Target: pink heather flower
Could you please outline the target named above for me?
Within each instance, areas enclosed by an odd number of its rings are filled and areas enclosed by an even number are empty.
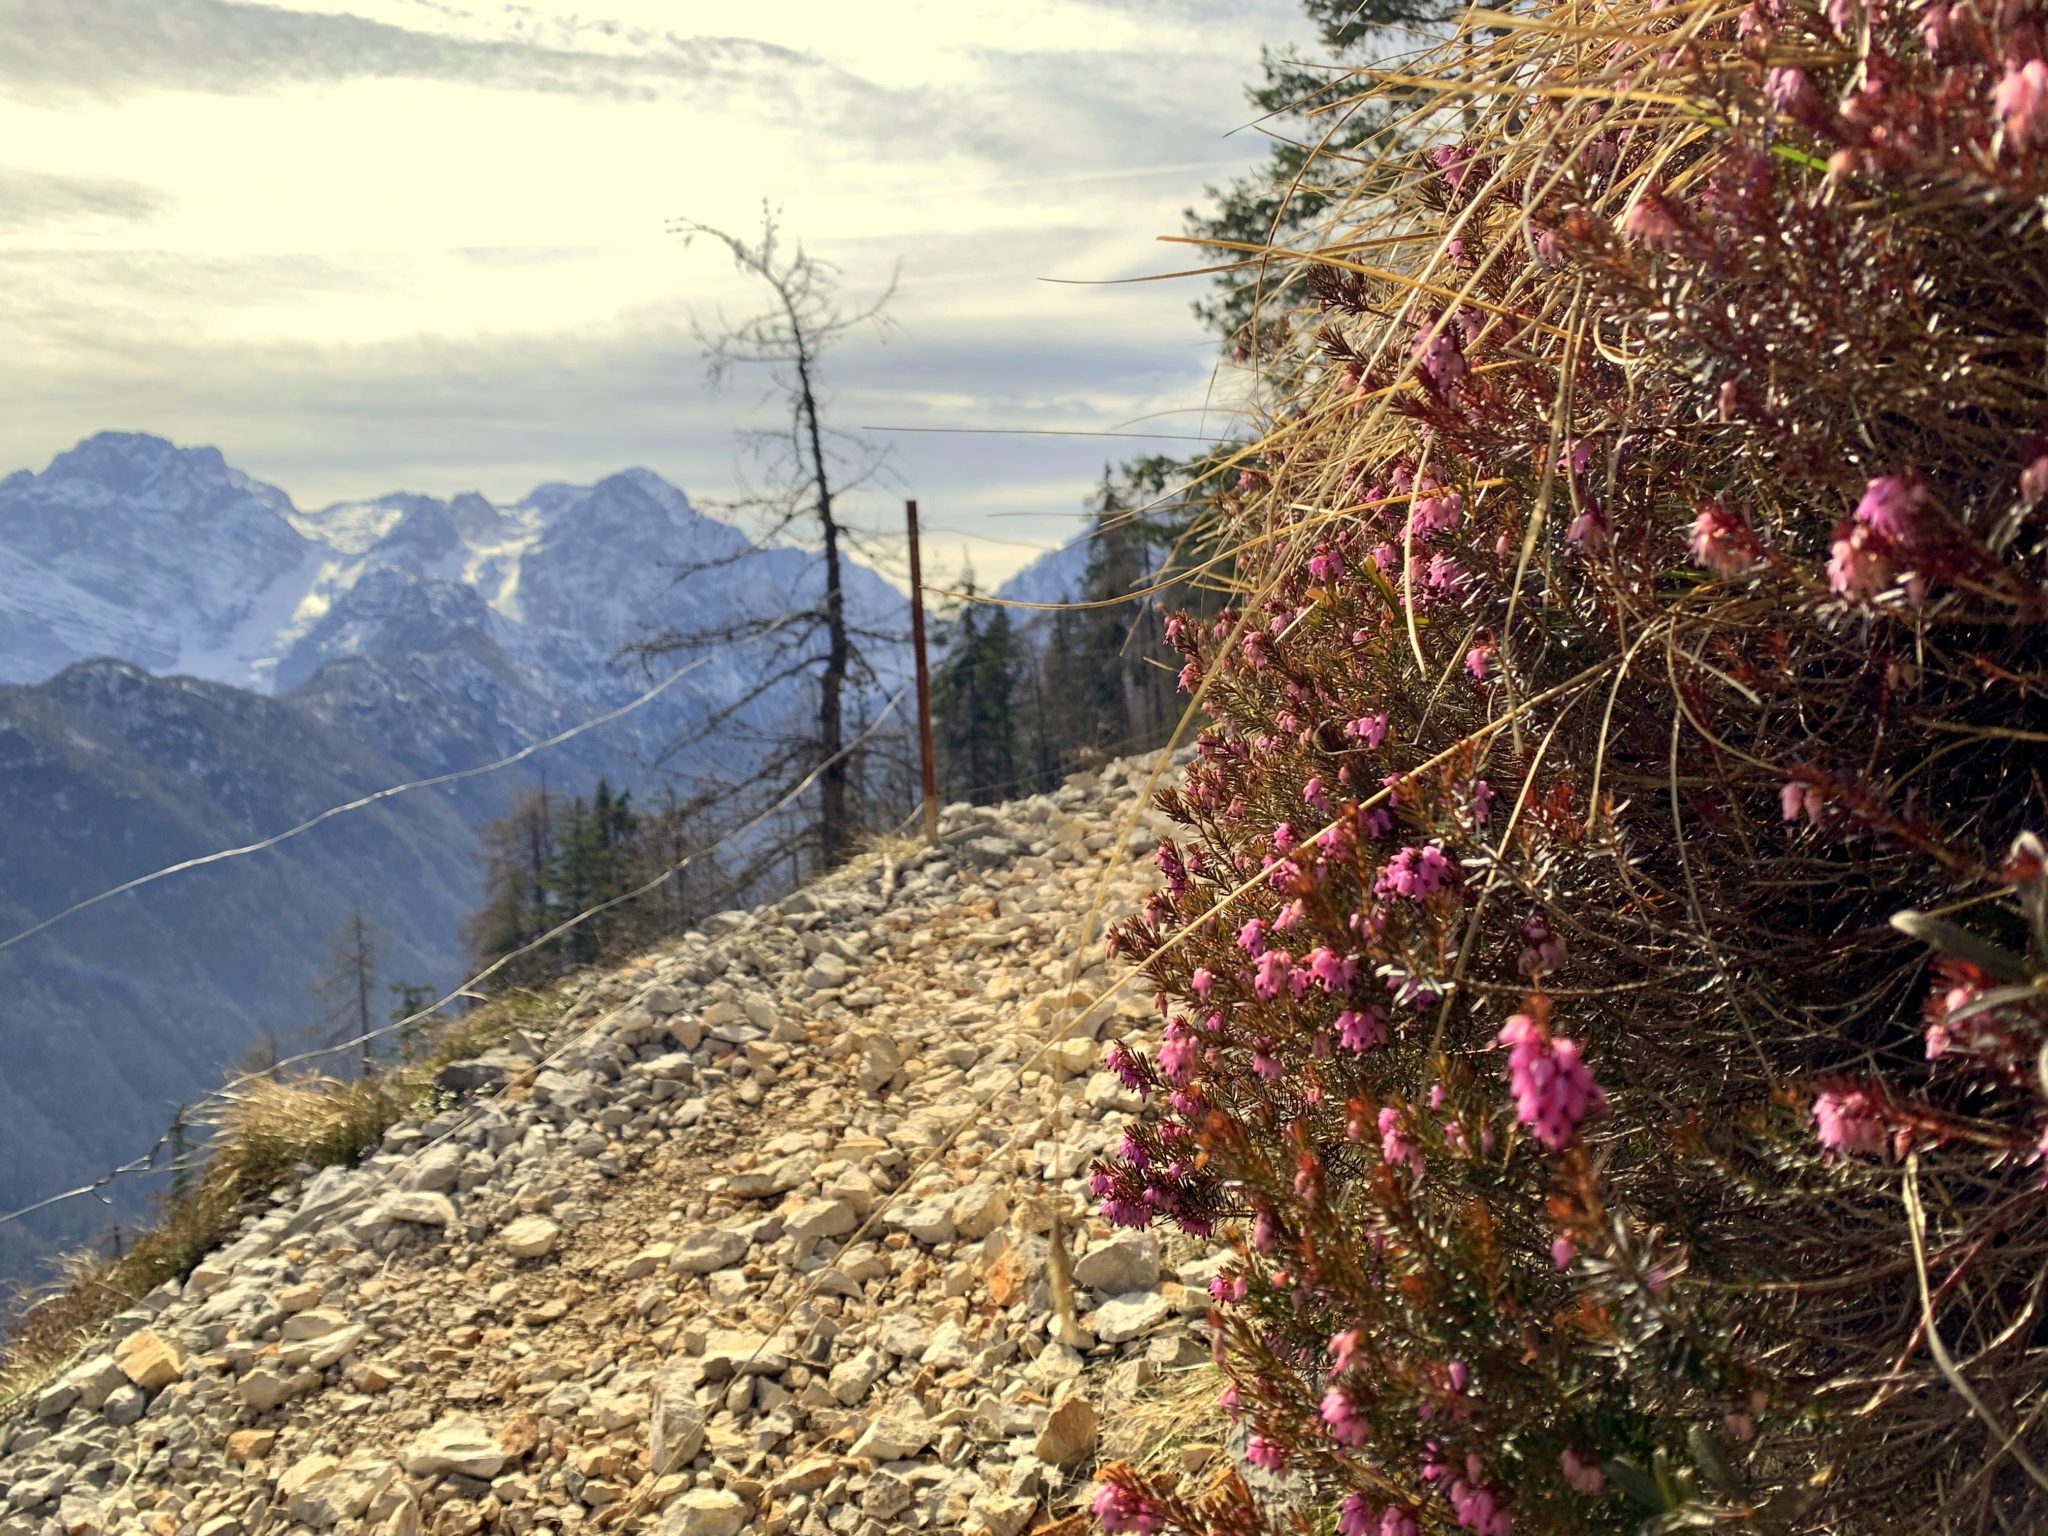
[[[1257,958],[1253,989],[1260,1000],[1272,1002],[1289,984],[1293,970],[1291,953],[1283,950],[1266,950]]]
[[[1565,1037],[1553,1037],[1527,1013],[1512,1016],[1499,1034],[1497,1043],[1510,1051],[1507,1072],[1519,1122],[1531,1127],[1546,1147],[1553,1151],[1563,1150],[1583,1120],[1606,1113],[1606,1097],[1581,1060],[1579,1044]]]
[[[1188,661],[1177,676],[1177,686],[1180,692],[1192,694],[1200,683],[1202,674],[1198,662]]]
[[[1473,1531],[1476,1536],[1508,1536],[1511,1526],[1511,1518],[1494,1490],[1481,1481],[1477,1454],[1468,1454],[1465,1475],[1453,1480],[1446,1493],[1460,1527]]]
[[[1282,1074],[1282,1066],[1271,1054],[1274,1044],[1270,1041],[1262,1041],[1255,1047],[1252,1062],[1253,1069],[1258,1076],[1269,1081],[1278,1079]]]
[[[1331,1337],[1329,1344],[1332,1360],[1331,1372],[1334,1376],[1351,1369],[1360,1340],[1358,1329],[1343,1331]]]
[[[2030,506],[2048,497],[2048,453],[2041,453],[2032,458],[2021,474],[2019,486],[2021,500]]]
[[[1440,391],[1446,390],[1463,380],[1469,371],[1466,360],[1455,336],[1445,324],[1433,322],[1419,332],[1410,352],[1418,372],[1430,388]]]
[[[1271,923],[1272,931],[1284,931],[1291,930],[1301,921],[1305,914],[1303,903],[1298,899],[1282,907]]]
[[[1432,479],[1419,488],[1412,504],[1406,529],[1419,541],[1424,541],[1434,533],[1455,527],[1462,518],[1463,500],[1461,493],[1441,490]]]
[[[1864,598],[1883,590],[1892,580],[1892,566],[1883,537],[1866,525],[1857,523],[1833,541],[1827,571],[1830,589],[1838,595],[1853,598]]]
[[[1925,488],[1912,479],[1901,476],[1884,476],[1869,481],[1864,494],[1853,512],[1854,519],[1888,540],[1902,541],[1910,537],[1915,514],[1926,500]]]
[[[1951,11],[1949,5],[1936,3],[1927,7],[1921,14],[1920,27],[1923,43],[1929,56],[1939,58],[1948,40],[1951,17]]]
[[[1291,823],[1283,822],[1275,826],[1272,836],[1273,845],[1277,851],[1286,852],[1299,841]]]
[[[1589,500],[1585,509],[1572,521],[1567,530],[1567,541],[1591,551],[1600,550],[1607,542],[1607,523],[1603,512],[1598,503]]]
[[[1375,884],[1375,893],[1383,897],[1399,896],[1414,900],[1424,900],[1446,884],[1451,878],[1452,868],[1439,845],[1432,843],[1422,847],[1402,848],[1380,872]]]
[[[1099,1489],[1091,1505],[1092,1510],[1106,1536],[1152,1536],[1164,1528],[1162,1519],[1144,1496],[1117,1484],[1106,1484]]]
[[[1465,667],[1474,680],[1481,682],[1485,681],[1489,672],[1489,664],[1495,648],[1491,645],[1481,644],[1469,649],[1465,658]]]
[[[1775,109],[1782,114],[1792,115],[1812,100],[1814,92],[1809,77],[1802,69],[1788,67],[1774,67],[1766,75],[1765,95]]]
[[[1250,919],[1239,930],[1236,940],[1238,947],[1251,957],[1255,958],[1261,955],[1265,948],[1265,925],[1260,919]]]
[[[1563,447],[1556,467],[1560,471],[1576,475],[1584,472],[1591,460],[1593,447],[1588,439],[1569,440]]]
[[[1583,1458],[1568,1448],[1560,1456],[1561,1469],[1567,1482],[1575,1491],[1590,1497],[1600,1494],[1604,1486],[1604,1475],[1596,1459],[1589,1457]]]
[[[1304,785],[1303,796],[1304,804],[1321,816],[1326,818],[1331,815],[1332,807],[1320,776],[1314,776]]]
[[[1570,1238],[1562,1235],[1553,1240],[1550,1250],[1550,1256],[1555,1268],[1562,1272],[1568,1269],[1575,1256],[1575,1248]]]
[[[1459,590],[1466,582],[1466,573],[1460,564],[1448,554],[1439,553],[1432,556],[1426,571],[1427,585],[1432,592],[1440,594]]]
[[[1568,953],[1565,941],[1551,932],[1541,913],[1525,921],[1521,930],[1526,947],[1518,958],[1517,967],[1519,973],[1527,977],[1557,969],[1564,961]]]
[[[1624,217],[1622,228],[1625,234],[1653,245],[1674,241],[1683,233],[1683,226],[1665,200],[1655,192],[1645,191]]]
[[[1167,1078],[1176,1085],[1184,1085],[1192,1075],[1198,1055],[1198,1047],[1191,1037],[1176,1032],[1170,1027],[1167,1035],[1160,1045],[1157,1055],[1158,1065]]]
[[[1358,969],[1358,959],[1341,956],[1324,945],[1309,955],[1308,970],[1313,981],[1328,993],[1347,993],[1355,986]]]
[[[1340,1444],[1351,1447],[1361,1446],[1369,1440],[1371,1433],[1370,1425],[1360,1416],[1345,1390],[1340,1386],[1331,1386],[1322,1398],[1319,1411],[1333,1438]]]
[[[1360,1052],[1383,1045],[1388,1037],[1385,1014],[1375,1006],[1360,1010],[1346,1009],[1337,1016],[1335,1023],[1340,1043],[1348,1050]]]
[[[1207,1001],[1212,991],[1214,980],[1213,974],[1207,967],[1198,967],[1190,978],[1190,990],[1203,1001]]]
[[[1789,780],[1781,788],[1779,797],[1782,817],[1788,823],[1797,822],[1802,815],[1817,825],[1821,823],[1825,803],[1818,789],[1811,784],[1796,780]]]
[[[1701,505],[1695,521],[1690,541],[1694,556],[1702,566],[1722,576],[1737,576],[1754,566],[1758,552],[1756,540],[1741,518],[1717,501],[1709,500]]]
[[[1417,1178],[1423,1174],[1423,1159],[1419,1148],[1406,1134],[1402,1127],[1400,1113],[1391,1106],[1381,1108],[1378,1114],[1377,1123],[1381,1138],[1383,1159],[1391,1166],[1406,1166]]]
[[[1309,571],[1317,580],[1328,582],[1340,580],[1344,571],[1344,563],[1342,551],[1332,546],[1321,546],[1308,562]]]
[[[1345,727],[1345,734],[1350,739],[1362,742],[1370,749],[1378,749],[1386,739],[1389,723],[1389,716],[1382,712],[1354,719]]]
[[[1471,811],[1475,825],[1486,826],[1490,819],[1490,810],[1495,794],[1489,782],[1483,779],[1473,781],[1471,795]]]
[[[1846,36],[1851,32],[1864,0],[1826,0],[1825,11],[1830,24],[1837,33]]]
[[[1469,1367],[1461,1360],[1452,1360],[1447,1369],[1447,1378],[1452,1392],[1460,1395],[1464,1394],[1469,1383]]]
[[[1142,1204],[1111,1195],[1103,1198],[1099,1208],[1104,1218],[1114,1226],[1141,1230],[1149,1224],[1152,1218],[1149,1210]]]
[[[2015,144],[2025,145],[2048,136],[2048,63],[2036,58],[2011,68],[1994,90],[1993,105],[2003,122],[2007,135]]]
[[[1383,541],[1369,550],[1369,557],[1382,574],[1391,578],[1398,569],[1401,558],[1400,551],[1392,543]]]
[[[1340,1509],[1338,1527],[1339,1536],[1374,1536],[1374,1529],[1377,1523],[1361,1494],[1355,1493],[1348,1495]]]
[[[1419,1526],[1410,1513],[1397,1507],[1389,1507],[1382,1514],[1379,1526],[1378,1536],[1419,1536]]]
[[[1245,1454],[1248,1461],[1266,1471],[1277,1474],[1284,1470],[1287,1458],[1284,1448],[1262,1436],[1254,1435],[1250,1440]]]
[[[1885,1143],[1885,1126],[1870,1098],[1861,1089],[1840,1090],[1824,1089],[1816,1097],[1811,1112],[1816,1124],[1817,1136],[1824,1150],[1837,1155],[1882,1155]]]

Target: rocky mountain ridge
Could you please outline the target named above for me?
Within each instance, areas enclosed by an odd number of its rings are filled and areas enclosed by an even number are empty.
[[[554,1029],[444,1070],[445,1109],[395,1126],[367,1164],[318,1172],[251,1213],[232,1243],[131,1309],[0,1428],[0,1536],[223,1536],[652,1530],[667,1536],[864,1536],[914,1529],[1014,1536],[1076,1508],[1096,1453],[1135,1422],[1130,1408],[1207,1360],[1194,1332],[1217,1261],[1091,1223],[1085,1170],[1137,1101],[1100,1062],[1099,1037],[1143,1037],[1158,1024],[1147,997],[1108,993],[1100,922],[1143,901],[1157,826],[1131,809],[1153,762],[1133,759],[992,812],[950,808],[939,847],[872,857],[768,909],[725,915],[624,970],[590,978]],[[1078,1333],[1054,1317],[1046,1233],[1057,1209],[1077,1234]],[[1200,1467],[1224,1448],[1191,1443],[1181,1461]]]
[[[759,549],[648,470],[628,470],[591,486],[543,485],[515,505],[399,494],[307,513],[209,448],[184,448],[142,433],[100,433],[55,458],[47,470],[0,479],[0,681],[0,743],[0,818],[18,830],[0,842],[0,938],[153,869],[269,837],[328,807],[411,780],[476,768],[634,701],[666,672],[702,660],[651,702],[514,770],[400,798],[337,820],[281,850],[175,878],[65,923],[0,957],[0,1211],[98,1175],[147,1147],[182,1102],[267,1033],[290,1040],[320,1022],[311,988],[327,964],[332,934],[358,908],[378,931],[385,959],[374,1006],[389,1006],[383,983],[455,984],[462,972],[457,927],[481,899],[474,829],[537,782],[584,793],[599,779],[658,793],[672,772],[683,796],[747,782],[762,741],[804,726],[813,707],[800,678],[783,683],[715,733],[703,726],[772,669],[764,646],[743,643],[639,667],[619,662],[620,649],[664,626],[689,633],[785,612],[822,590],[819,560],[798,547]],[[0,1232],[0,1276],[20,1273],[46,1243],[78,1241],[141,1212],[133,1199],[102,1215],[79,1205]],[[872,570],[847,568],[853,618],[879,633],[903,627],[902,597]],[[885,692],[908,676],[905,647],[884,641],[868,649]],[[719,560],[728,566],[678,578],[679,564]],[[849,701],[855,729],[880,699]]]

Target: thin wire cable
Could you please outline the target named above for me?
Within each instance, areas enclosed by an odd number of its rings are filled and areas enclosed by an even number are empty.
[[[854,751],[880,728],[909,690],[900,688],[856,738],[814,767],[786,793],[754,816],[712,842],[690,852],[639,887],[584,910],[517,949],[510,951],[427,1007],[348,1040],[286,1058],[230,1080],[187,1107],[186,1118],[217,1103],[225,1103],[238,1089],[297,1065],[355,1049],[427,1019],[516,960],[605,911],[651,892],[697,861],[707,857],[780,812],[816,782],[825,769]],[[98,1192],[122,1177],[148,1170],[169,1142],[168,1130],[147,1152],[90,1183],[0,1215],[0,1228],[36,1212]]]
[[[182,872],[265,851],[335,818],[415,790],[434,787],[496,772],[641,708],[685,676],[713,660],[715,652],[693,660],[628,703],[543,740],[532,743],[495,762],[399,784],[329,808],[288,829],[255,842],[176,862],[77,902],[0,942],[2,952],[47,930],[70,917],[112,899]]]

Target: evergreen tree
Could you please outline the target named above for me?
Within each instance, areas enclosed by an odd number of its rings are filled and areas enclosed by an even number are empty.
[[[412,983],[390,983],[388,989],[395,999],[390,1011],[390,1022],[397,1027],[398,1052],[401,1061],[409,1065],[421,1058],[429,1020],[413,1018],[436,1000],[438,991],[430,986]]]
[[[1462,8],[1445,0],[1300,0],[1316,32],[1316,46],[1299,54],[1268,48],[1261,49],[1261,78],[1246,91],[1273,143],[1266,165],[1219,188],[1207,187],[1208,207],[1185,211],[1189,235],[1213,244],[1210,254],[1217,263],[1251,263],[1219,275],[1211,296],[1194,304],[1197,315],[1207,324],[1248,348],[1247,325],[1257,311],[1264,334],[1282,311],[1300,300],[1283,263],[1262,264],[1242,247],[1288,249],[1332,209],[1336,194],[1309,162],[1355,168],[1377,159],[1399,140],[1399,122],[1415,105],[1413,93],[1382,83],[1362,102],[1364,81],[1340,67],[1370,65],[1423,44]],[[1340,190],[1350,201],[1387,188],[1353,180]],[[1281,331],[1276,327],[1260,341],[1278,342]]]
[[[964,588],[970,598],[952,615],[950,640],[934,679],[934,708],[941,765],[948,796],[992,804],[1012,791],[1017,774],[1017,734],[1014,707],[1020,672],[1019,643],[1005,609],[987,610],[971,600],[975,589],[970,576]]]

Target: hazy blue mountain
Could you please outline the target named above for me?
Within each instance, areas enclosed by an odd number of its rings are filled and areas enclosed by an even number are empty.
[[[0,760],[0,939],[86,895],[172,861],[276,832],[330,805],[397,782],[483,764],[630,701],[688,658],[625,666],[619,652],[655,630],[701,632],[785,610],[823,589],[818,558],[798,548],[751,549],[742,531],[696,512],[683,493],[648,470],[627,470],[591,486],[543,485],[513,504],[396,493],[307,512],[208,448],[185,448],[142,434],[106,433],[0,484],[0,683]],[[735,731],[713,738],[702,725],[764,675],[760,645],[721,649],[645,707],[514,769],[341,818],[288,848],[160,882],[0,954],[0,1210],[99,1172],[149,1143],[170,1112],[265,1031],[294,1035],[313,1017],[309,987],[349,906],[360,903],[387,934],[388,980],[457,980],[456,926],[476,903],[475,826],[539,776],[571,790],[606,777],[648,790],[657,757],[671,773],[745,780],[750,750]],[[903,599],[880,575],[857,565],[847,570],[849,612],[868,628],[901,628]],[[742,723],[762,732],[808,717],[812,700],[797,680],[759,700]],[[106,1223],[105,1209],[82,1203],[39,1231],[75,1233]],[[890,688],[908,671],[905,647],[883,644],[872,658]],[[25,1251],[19,1231],[0,1227],[0,1273]],[[725,564],[679,578],[678,568],[709,559]]]

